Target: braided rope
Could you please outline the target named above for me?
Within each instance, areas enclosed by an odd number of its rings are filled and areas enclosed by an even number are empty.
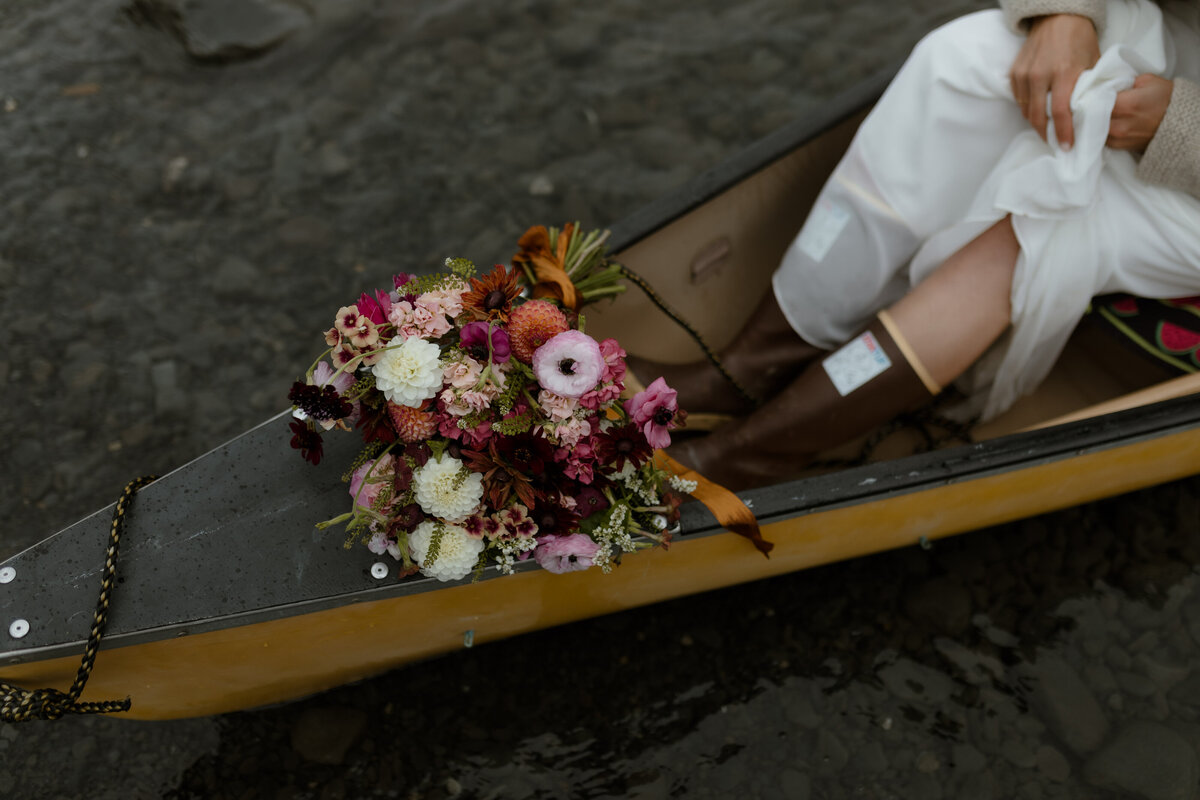
[[[68,714],[92,714],[128,711],[131,706],[131,699],[95,702],[78,702],[93,668],[107,621],[114,583],[120,540],[132,499],[138,490],[157,479],[157,476],[143,476],[128,482],[116,504],[110,529],[110,535],[101,582],[101,589],[81,664],[72,685],[66,693],[55,689],[30,690],[0,681],[0,722],[20,722],[36,719],[54,720]]]
[[[626,265],[615,262],[609,262],[617,265],[626,279],[638,286],[657,307],[687,332],[690,337],[698,344],[705,356],[725,379],[729,382],[742,397],[756,406],[762,404],[762,399],[750,391],[728,371],[716,353],[707,343],[699,332],[661,297],[646,280]]]

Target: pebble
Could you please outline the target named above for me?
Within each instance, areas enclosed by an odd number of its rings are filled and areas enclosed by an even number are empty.
[[[931,774],[938,771],[941,766],[941,762],[935,754],[929,751],[922,751],[916,756],[915,766],[918,772],[927,774]]]
[[[1157,722],[1133,721],[1125,726],[1084,764],[1082,774],[1086,781],[1095,788],[1120,790],[1142,800],[1191,800],[1197,796],[1197,784],[1200,779],[1200,766],[1195,748],[1171,729]]]
[[[1070,776],[1071,768],[1069,761],[1059,750],[1049,745],[1040,745],[1035,754],[1036,765],[1039,773],[1055,783],[1065,783]]]
[[[343,707],[314,707],[304,709],[294,721],[291,731],[291,744],[294,751],[306,760],[322,764],[337,765],[343,763],[347,753],[366,729],[367,715],[359,709]]]
[[[1063,743],[1077,755],[1087,754],[1099,747],[1107,735],[1109,728],[1108,720],[1096,699],[1076,671],[1057,654],[1042,650],[1033,664],[1022,670],[1033,682],[1032,701],[1040,711],[1045,721]]]

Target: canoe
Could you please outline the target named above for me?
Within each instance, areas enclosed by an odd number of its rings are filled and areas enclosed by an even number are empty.
[[[668,550],[639,551],[606,576],[597,569],[556,576],[527,561],[512,575],[444,583],[419,576],[396,580],[396,565],[361,548],[345,550],[340,534],[312,526],[345,510],[348,495],[339,475],[358,447],[354,437],[330,437],[322,466],[313,469],[290,448],[284,412],[139,491],[125,530],[106,637],[81,700],[133,699],[127,718],[156,719],[206,715],[283,702],[454,650],[530,631],[891,548],[904,547],[1200,473],[1200,386],[1194,375],[1167,381],[1081,330],[1041,389],[1005,415],[972,431],[974,440],[918,453],[901,435],[872,462],[740,493],[775,546],[769,560],[722,527],[697,503],[683,507],[680,534]],[[612,249],[617,259],[640,273],[716,347],[729,340],[752,309],[815,196],[889,76],[881,75],[836,98],[820,116],[796,122],[613,227]],[[66,689],[76,675],[96,600],[113,511],[108,507],[0,564],[0,680],[25,687]],[[589,316],[589,333],[617,336],[629,351],[660,360],[687,361],[699,355],[693,341],[639,293],[632,290],[611,306]],[[705,314],[719,302],[722,315]]]

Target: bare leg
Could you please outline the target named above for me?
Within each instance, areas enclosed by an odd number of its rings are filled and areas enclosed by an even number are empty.
[[[1011,286],[1019,248],[1009,217],[1005,217],[954,254],[918,286],[889,309],[891,317],[936,383],[944,387],[964,372],[1008,327],[1011,314]]]
[[[888,311],[901,337],[895,339],[878,319],[867,328],[891,361],[891,366],[858,388],[841,395],[820,362],[811,364],[781,393],[746,418],[702,439],[684,442],[671,449],[676,458],[717,481],[735,489],[781,481],[799,472],[817,452],[833,447],[931,399],[931,390],[920,376],[922,367],[937,386],[943,386],[967,369],[1009,325],[1011,284],[1019,249],[1009,218],[1004,218],[960,250]]]

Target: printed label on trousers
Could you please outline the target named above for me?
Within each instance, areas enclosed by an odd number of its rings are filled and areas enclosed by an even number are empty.
[[[851,213],[847,207],[827,197],[821,197],[813,207],[799,235],[797,243],[801,251],[818,263],[822,262],[850,219]]]
[[[846,396],[889,368],[892,363],[872,333],[868,331],[845,345],[823,361],[823,367],[840,395]]]

